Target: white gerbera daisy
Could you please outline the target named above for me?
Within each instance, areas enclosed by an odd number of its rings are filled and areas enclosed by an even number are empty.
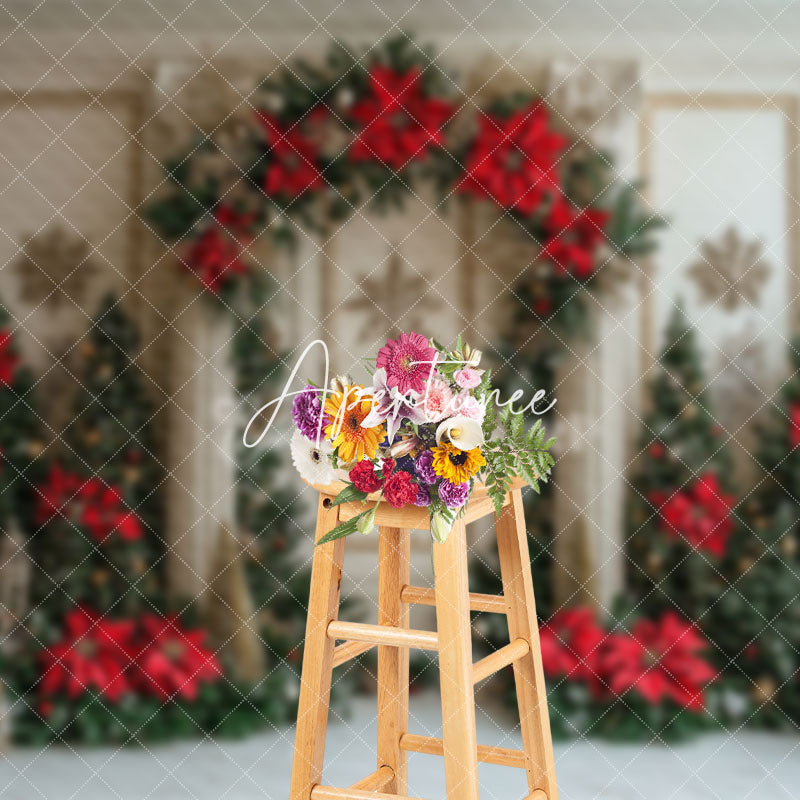
[[[327,485],[336,479],[330,458],[332,452],[331,442],[324,440],[320,442],[320,447],[316,447],[316,443],[306,438],[299,429],[294,431],[290,444],[292,462],[302,478],[311,484]]]

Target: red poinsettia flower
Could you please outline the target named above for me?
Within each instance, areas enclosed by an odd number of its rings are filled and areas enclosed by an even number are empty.
[[[205,630],[184,630],[175,616],[161,617],[149,613],[141,621],[141,640],[135,660],[135,681],[142,690],[165,701],[176,696],[189,701],[197,699],[201,684],[217,681],[222,676],[222,670],[214,654],[205,647]]]
[[[40,653],[41,678],[40,690],[46,698],[62,693],[73,699],[91,690],[95,690],[111,702],[118,702],[125,693],[132,689],[127,673],[131,658],[134,623],[128,620],[116,621],[107,620],[86,609],[79,608],[67,613],[64,622],[64,634],[60,640]]]
[[[186,269],[197,277],[206,288],[216,293],[226,286],[235,275],[240,275],[248,273],[248,266],[242,258],[242,248],[240,242],[216,225],[207,229],[198,237],[191,242],[183,262]]]
[[[65,515],[70,504],[76,498],[78,490],[84,482],[77,474],[67,471],[58,463],[53,463],[50,468],[46,482],[38,487],[35,520],[38,526],[44,525],[57,515]]]
[[[247,213],[239,211],[232,206],[224,203],[218,205],[214,212],[214,218],[217,223],[239,239],[249,240],[251,229],[256,220],[256,213],[249,212]]]
[[[591,276],[596,269],[597,250],[605,240],[605,227],[611,215],[606,211],[588,208],[583,210],[574,209],[566,198],[561,198],[554,206],[547,218],[545,226],[548,232],[543,249],[542,254],[552,262],[560,273],[572,275],[579,279],[585,279]]]
[[[598,623],[593,610],[587,607],[579,607],[558,612],[551,620],[540,628],[544,667],[546,672],[551,675],[563,676],[570,680],[582,680],[591,683],[597,680],[596,673],[596,662],[598,650],[606,635]]]
[[[117,488],[108,486],[98,479],[91,479],[82,486],[79,493],[83,505],[80,521],[88,530],[91,536],[98,542],[102,542],[116,532],[125,542],[141,539],[144,534],[142,526],[138,518],[125,507],[121,492]]]
[[[325,183],[317,164],[317,152],[311,141],[305,136],[299,127],[285,128],[272,116],[265,112],[259,112],[258,118],[262,126],[269,153],[262,188],[267,195],[283,203],[290,203],[309,190],[323,187]]]
[[[459,191],[490,198],[503,208],[512,209],[525,216],[531,216],[542,210],[545,203],[554,203],[563,193],[556,166],[567,145],[566,139],[550,129],[548,110],[544,104],[538,101],[506,118],[483,113],[478,120],[479,129],[466,157],[464,178],[457,187]]]
[[[636,624],[630,634],[622,633],[611,633],[600,649],[597,664],[604,688],[600,694],[618,696],[630,691],[637,693],[649,703],[655,705],[665,700],[672,700],[680,706],[693,711],[701,711],[705,706],[704,689],[717,675],[711,665],[700,655],[706,648],[706,642],[693,625],[683,620],[673,612],[667,612],[659,620],[643,620]]]
[[[790,428],[789,432],[790,446],[793,448],[800,446],[800,403],[792,405],[789,410],[790,422]]]
[[[705,473],[686,489],[676,492],[666,498],[663,493],[651,493],[650,501],[659,508],[662,527],[671,538],[682,537],[693,547],[710,553],[718,557],[724,555],[727,543],[734,527],[730,512],[734,502],[734,497],[723,492],[716,474]]]
[[[430,147],[443,145],[442,127],[454,114],[454,106],[442,99],[423,95],[420,70],[416,69],[400,72],[384,66],[374,66],[369,73],[369,93],[352,107],[350,115],[360,127],[349,149],[350,160],[358,162],[377,161],[390,168],[397,171],[426,156]]]
[[[96,541],[102,542],[115,532],[124,540],[131,541],[140,539],[144,534],[141,522],[125,505],[120,491],[115,487],[106,486],[98,477],[85,480],[76,474],[65,470],[57,463],[52,465],[46,483],[38,488],[36,525],[44,525],[57,515],[68,519],[76,524],[84,526]]]
[[[8,331],[0,330],[0,383],[7,386],[12,385],[14,381],[17,367],[19,363],[19,357],[14,350],[12,334]]]

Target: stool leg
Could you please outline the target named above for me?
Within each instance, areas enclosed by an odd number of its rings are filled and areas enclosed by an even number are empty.
[[[540,645],[528,546],[521,492],[519,488],[511,493],[511,502],[496,519],[496,526],[501,573],[506,604],[510,641],[521,637],[530,643],[529,655],[515,662],[513,666],[520,717],[523,745],[527,758],[527,777],[530,791],[543,790],[549,800],[557,800],[558,795],[546,692]]]
[[[448,800],[478,800],[477,746],[474,695],[472,676],[472,652],[465,524],[460,519],[455,524],[445,544],[432,543],[434,569],[443,727],[443,741],[445,774]]]
[[[407,795],[408,767],[408,754],[400,749],[400,737],[408,731],[409,679],[409,648],[382,646],[378,646],[378,740],[377,745],[378,767],[389,766],[396,775],[385,790],[389,794]],[[410,582],[410,531],[406,529],[381,527],[379,531],[379,602],[378,625],[409,628],[409,606],[400,600],[402,588]]]
[[[332,675],[332,666],[335,642],[327,637],[327,625],[337,617],[345,540],[343,538],[315,548],[313,559],[303,662],[296,731],[295,748],[290,793],[290,800],[309,800],[313,786],[321,782]],[[316,534],[316,541],[338,524],[338,507],[325,508],[325,496],[320,496]]]

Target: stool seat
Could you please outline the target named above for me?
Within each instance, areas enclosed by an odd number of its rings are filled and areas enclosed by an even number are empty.
[[[444,543],[431,542],[434,572],[434,589],[410,585],[410,530],[429,528],[428,508],[393,508],[376,493],[361,501],[332,504],[346,483],[313,486],[319,493],[316,541],[341,523],[374,506],[379,530],[378,624],[338,620],[345,537],[316,546],[313,560],[290,795],[289,800],[415,800],[408,796],[408,755],[409,751],[443,756],[448,800],[478,800],[478,761],[525,768],[529,790],[525,800],[557,800],[557,787],[521,490],[525,482],[515,478],[498,516],[484,484],[475,484],[468,505]],[[378,651],[377,770],[346,789],[321,784],[332,670],[375,647]],[[509,665],[514,671],[523,747],[520,751],[476,743],[474,686]],[[409,732],[409,649],[413,647],[438,652],[442,708],[442,738],[423,736]],[[503,595],[469,593],[466,523],[494,513],[503,590]],[[506,615],[510,643],[473,663],[470,611]],[[436,606],[437,631],[415,630],[409,626],[410,608],[414,604]]]
[[[339,522],[346,522],[371,507],[376,507],[375,523],[379,526],[408,528],[416,530],[428,530],[430,526],[428,509],[409,505],[397,510],[380,498],[380,492],[375,492],[368,495],[364,502],[358,501],[340,504]],[[494,506],[484,483],[475,481],[463,519],[465,523],[473,522],[494,512]],[[326,485],[308,484],[326,498],[334,498],[348,485],[343,482],[335,482]],[[514,478],[505,502],[506,506],[510,500],[510,493],[527,485],[522,478]]]

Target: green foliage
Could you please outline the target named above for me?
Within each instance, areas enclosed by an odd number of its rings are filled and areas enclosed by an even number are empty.
[[[31,525],[35,500],[34,486],[40,479],[42,472],[41,452],[43,432],[35,397],[32,377],[27,369],[20,365],[21,353],[16,337],[15,329],[4,306],[0,303],[0,334],[7,349],[6,357],[14,364],[10,383],[0,383],[0,528],[7,530],[12,522],[26,530]]]
[[[499,416],[493,407],[484,420],[484,435],[499,423],[501,430],[500,434],[487,439],[482,449],[487,464],[485,468],[485,482],[497,514],[501,513],[505,496],[511,485],[514,476],[522,477],[536,492],[540,492],[539,483],[546,481],[555,462],[550,451],[555,442],[555,438],[547,438],[542,420],[538,419],[526,431],[523,414],[513,413],[510,407],[505,407]]]
[[[647,255],[657,247],[657,242],[653,235],[658,230],[666,226],[666,220],[659,215],[648,211],[641,200],[641,183],[624,183],[617,191],[611,207],[611,215],[606,231],[609,240],[617,251],[631,257]]]

